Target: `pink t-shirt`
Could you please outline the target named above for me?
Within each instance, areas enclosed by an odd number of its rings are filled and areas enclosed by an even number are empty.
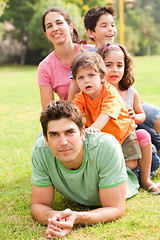
[[[68,95],[68,91],[71,80],[70,76],[71,70],[70,66],[65,65],[56,57],[55,52],[54,50],[53,52],[48,55],[45,59],[41,61],[38,67],[38,84],[42,86],[51,86],[54,92],[57,93],[61,101],[62,100],[67,100]],[[94,45],[93,45],[88,44],[83,46],[84,48],[89,50],[94,49]],[[75,45],[77,49],[77,55],[80,51],[80,44],[75,44]]]

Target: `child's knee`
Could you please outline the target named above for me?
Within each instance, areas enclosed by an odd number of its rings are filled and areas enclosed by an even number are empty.
[[[140,129],[136,131],[136,136],[137,134],[138,141],[140,145],[140,147],[143,147],[149,145],[147,144],[151,144],[151,137],[149,133],[145,130],[144,129]]]

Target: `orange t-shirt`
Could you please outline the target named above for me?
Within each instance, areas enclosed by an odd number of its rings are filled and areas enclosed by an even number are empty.
[[[100,114],[105,114],[109,116],[110,118],[106,125],[100,131],[105,132],[111,134],[118,140],[120,144],[122,144],[126,137],[130,134],[133,129],[135,125],[135,121],[129,117],[129,115],[127,109],[123,100],[114,86],[108,83],[104,83],[101,94],[99,97],[93,100],[85,93],[81,91],[80,93],[76,94],[75,98],[72,103],[76,105],[80,110],[83,114],[84,112],[87,122],[88,126],[91,126],[96,120]]]

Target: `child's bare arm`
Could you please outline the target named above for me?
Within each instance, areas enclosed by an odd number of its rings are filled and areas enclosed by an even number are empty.
[[[69,87],[68,95],[68,99],[66,99],[70,102],[72,102],[74,100],[75,96],[79,91],[80,93],[80,90],[75,79],[72,79],[71,83]]]
[[[96,128],[98,133],[99,131],[100,130],[106,125],[110,118],[108,115],[104,114],[100,114],[99,116],[93,124],[88,128],[87,127],[87,131],[94,132],[95,132]]]
[[[146,117],[141,105],[140,98],[138,92],[135,90],[134,96],[133,109],[135,113],[135,122],[136,124],[140,124],[144,122]]]

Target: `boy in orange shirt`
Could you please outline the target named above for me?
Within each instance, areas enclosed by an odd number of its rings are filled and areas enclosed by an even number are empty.
[[[114,86],[106,82],[106,69],[105,64],[102,58],[98,53],[90,52],[86,51],[76,56],[73,61],[71,70],[74,78],[76,80],[81,92],[76,95],[72,103],[76,105],[85,116],[87,121],[88,126],[87,131],[94,132],[98,132],[102,131],[113,135],[119,142],[121,144],[127,167],[133,169],[139,166],[140,172],[140,180],[141,186],[149,191],[151,187],[155,188],[152,194],[160,194],[160,186],[151,181],[150,178],[151,158],[147,159],[147,163],[150,162],[147,167],[145,162],[146,158],[143,158],[144,151],[141,156],[141,151],[134,128],[135,128],[135,121],[129,117],[127,109],[123,100]],[[119,74],[123,74],[123,66],[119,62],[120,68]]]
[[[99,130],[112,134],[118,140],[121,145],[127,136],[131,133],[135,126],[135,121],[129,117],[128,111],[123,100],[119,94],[115,87],[108,83],[105,78],[106,72],[106,68],[103,60],[98,53],[92,53],[87,51],[78,55],[74,60],[72,66],[72,70],[73,76],[76,80],[81,92],[76,95],[73,103],[85,114],[88,126],[87,130],[91,132],[95,132]]]

